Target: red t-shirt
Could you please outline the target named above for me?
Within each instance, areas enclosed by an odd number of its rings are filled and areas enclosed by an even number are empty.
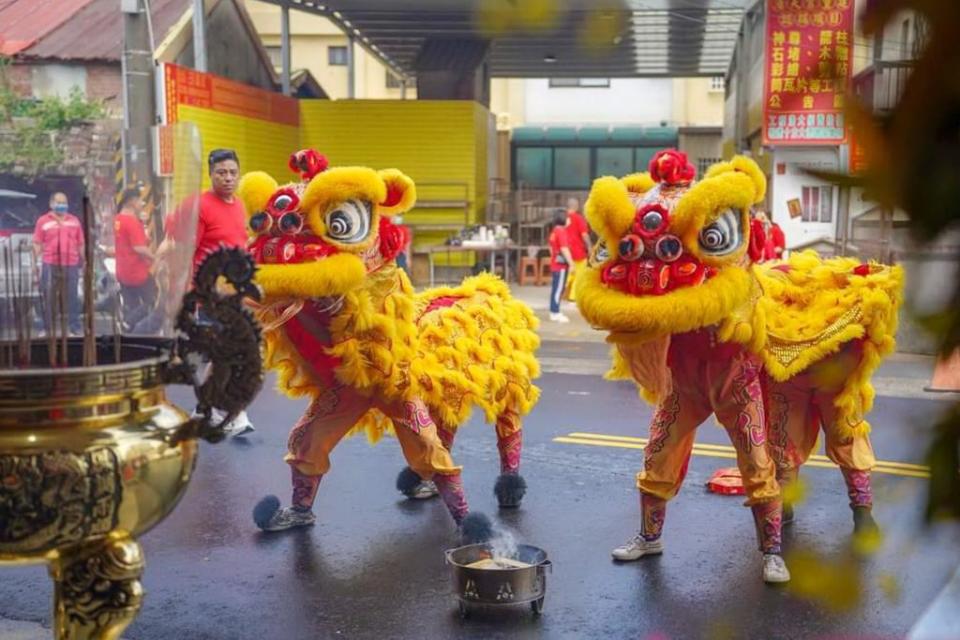
[[[557,226],[550,233],[548,242],[550,247],[551,267],[552,272],[562,271],[569,267],[561,253],[561,248],[565,247],[569,248],[567,227]]]
[[[227,203],[209,189],[200,196],[194,257],[193,264],[196,269],[209,252],[214,251],[222,245],[231,248],[246,248],[248,239],[245,208],[241,200],[235,196],[233,202]],[[187,213],[196,201],[189,197],[178,210],[173,212],[166,220],[166,232],[175,239],[182,241],[188,235],[183,227]]]
[[[60,220],[53,212],[47,212],[37,220],[33,236],[33,241],[42,246],[42,264],[65,266],[75,266],[80,264],[84,246],[83,230],[80,220],[73,215],[66,212]]]
[[[569,241],[569,246],[572,257],[574,261],[579,261],[587,259],[589,252],[589,247],[584,244],[583,235],[589,233],[589,227],[583,215],[576,211],[568,211],[568,216],[569,222],[566,231]]]
[[[133,248],[147,246],[147,237],[142,224],[136,217],[130,214],[122,212],[115,217],[114,226],[117,279],[121,284],[129,286],[138,286],[143,284],[149,277],[150,260],[137,252]]]

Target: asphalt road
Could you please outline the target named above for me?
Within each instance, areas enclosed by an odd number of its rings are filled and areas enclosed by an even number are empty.
[[[457,615],[442,551],[456,543],[452,523],[440,501],[410,503],[393,491],[394,477],[403,463],[397,442],[388,439],[371,448],[362,438],[343,442],[333,454],[333,470],[322,484],[315,511],[320,521],[312,529],[269,535],[256,532],[249,511],[262,495],[273,492],[288,500],[289,474],[282,460],[287,433],[304,405],[265,390],[249,412],[258,430],[251,438],[204,446],[192,484],[175,513],[142,539],[147,558],[145,606],[124,637],[130,640],[386,638],[752,638],[903,637],[960,563],[957,529],[922,530],[919,522],[925,481],[912,475],[877,473],[875,514],[886,535],[880,551],[864,561],[849,561],[851,521],[839,471],[820,467],[804,470],[808,495],[784,541],[789,549],[815,553],[813,564],[797,559],[792,568],[820,599],[762,584],[751,519],[740,498],[709,494],[702,486],[713,471],[734,461],[713,455],[724,450],[698,446],[683,491],[670,506],[665,532],[665,555],[626,565],[613,564],[608,551],[634,533],[638,511],[633,479],[643,454],[630,438],[644,438],[651,413],[628,384],[605,382],[592,375],[546,374],[542,380],[543,399],[527,421],[523,470],[530,488],[522,509],[499,514],[499,522],[520,540],[546,549],[554,564],[542,618],[534,618],[526,608],[477,610],[465,623]],[[944,402],[878,398],[873,415],[875,449],[880,460],[921,465],[926,431]],[[454,456],[465,468],[465,482],[472,507],[496,516],[492,485],[498,470],[493,430],[476,419],[459,434]],[[0,572],[0,617],[49,623],[51,586],[42,566]],[[709,423],[700,428],[698,443],[726,446],[725,432]],[[188,390],[171,389],[173,400],[191,406]],[[584,348],[583,358],[602,354],[602,344]],[[595,441],[590,443],[564,442],[555,438]],[[546,351],[571,349],[547,344]]]

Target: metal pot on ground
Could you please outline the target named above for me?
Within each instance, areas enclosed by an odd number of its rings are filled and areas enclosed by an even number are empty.
[[[478,561],[495,557],[490,543],[481,543],[459,547],[445,551],[446,562],[451,566],[454,591],[461,616],[465,618],[469,615],[471,605],[491,605],[496,606],[529,604],[535,616],[542,613],[545,595],[547,569],[552,570],[552,564],[544,550],[532,545],[520,544],[509,559],[525,563],[524,567],[480,568],[467,566]]]

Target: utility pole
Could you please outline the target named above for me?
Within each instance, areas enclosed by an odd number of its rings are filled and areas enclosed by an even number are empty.
[[[351,99],[356,98],[355,81],[356,66],[354,56],[354,37],[352,34],[348,34],[347,53],[347,97]]]
[[[291,56],[290,25],[289,6],[284,4],[281,8],[281,57],[282,59],[281,68],[282,93],[287,96],[291,96]]]
[[[123,107],[124,129],[122,135],[123,159],[125,185],[132,186],[140,182],[148,187],[151,198],[155,192],[152,178],[154,174],[152,167],[153,127],[156,123],[155,70],[152,36],[147,4],[145,0],[120,0],[123,15],[124,33],[122,58],[123,90]]]
[[[197,71],[204,72],[208,71],[207,56],[207,51],[205,37],[205,4],[204,0],[194,0],[193,5],[193,20],[192,24],[193,28],[194,66]]]

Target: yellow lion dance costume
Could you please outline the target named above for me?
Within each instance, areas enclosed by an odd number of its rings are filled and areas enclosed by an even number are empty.
[[[309,149],[292,155],[291,168],[302,173],[303,181],[282,186],[262,171],[246,174],[237,189],[247,208],[252,239],[249,247],[258,265],[256,279],[265,296],[255,312],[264,328],[266,366],[278,371],[279,387],[291,397],[308,396],[312,403],[290,434],[286,459],[292,469],[293,505],[280,510],[278,498],[266,497],[254,511],[254,519],[263,530],[276,531],[315,522],[312,506],[321,477],[330,470],[329,453],[342,437],[364,431],[372,444],[387,432],[397,437],[409,466],[398,479],[398,487],[417,498],[438,492],[467,537],[482,537],[487,521],[478,513],[472,534],[460,473],[449,452],[457,428],[468,419],[475,405],[495,424],[502,471],[494,489],[502,507],[518,506],[526,487],[519,471],[522,436],[521,417],[532,409],[540,393],[532,381],[539,376],[537,320],[528,307],[512,298],[506,284],[487,273],[467,279],[459,286],[436,288],[418,294],[394,259],[407,243],[406,233],[387,218],[413,208],[416,199],[414,182],[399,171],[357,167],[326,168],[326,158]]]
[[[784,262],[753,265],[757,243],[751,244],[750,206],[763,201],[767,182],[756,164],[744,156],[713,166],[698,183],[684,154],[670,150],[655,155],[648,173],[596,179],[585,208],[588,220],[601,237],[579,282],[575,298],[582,313],[594,326],[608,331],[615,363],[608,377],[634,379],[644,398],[656,404],[642,472],[638,474],[642,513],[641,529],[635,538],[612,553],[620,561],[662,552],[660,537],[667,502],[680,489],[698,426],[713,412],[731,437],[764,556],[763,575],[767,582],[785,582],[790,576],[779,555],[781,520],[780,485],[796,481],[798,469],[812,453],[822,428],[827,454],[840,468],[846,481],[856,531],[874,529],[869,471],[875,462],[864,417],[874,402],[870,378],[884,356],[892,351],[902,287],[902,269],[843,258],[823,260],[813,252],[800,252]]]

